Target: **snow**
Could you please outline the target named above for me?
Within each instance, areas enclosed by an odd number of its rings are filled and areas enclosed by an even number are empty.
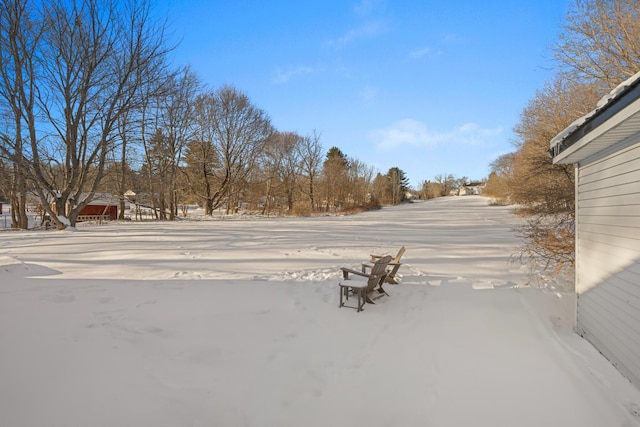
[[[606,95],[601,98],[597,104],[597,108],[602,108],[611,101],[615,99],[623,93],[629,86],[633,85],[636,81],[640,80],[640,71],[635,74],[617,86],[613,89]]]
[[[57,215],[58,220],[62,223],[68,227],[70,226],[70,222],[68,218],[62,215]]]
[[[139,222],[79,224],[76,231],[13,231],[0,233],[0,412],[3,426],[36,426],[474,426],[640,426],[640,391],[623,378],[590,344],[572,332],[573,298],[557,281],[532,282],[528,269],[509,261],[518,242],[512,229],[519,221],[506,207],[491,206],[479,195],[419,202],[345,217],[246,219],[217,221]],[[389,294],[361,312],[338,306],[339,266],[357,267],[372,253],[394,253],[405,244],[401,285],[386,285]]]
[[[550,147],[552,148],[559,144],[580,127],[586,123],[592,117],[599,111],[599,107],[582,116],[577,119],[550,140]]]
[[[562,131],[555,136],[550,142],[550,147],[552,148],[561,143],[565,139],[599,112],[605,106],[616,99],[624,93],[626,89],[640,79],[640,72],[638,72],[617,86],[599,100],[595,109],[580,117],[574,121]]]

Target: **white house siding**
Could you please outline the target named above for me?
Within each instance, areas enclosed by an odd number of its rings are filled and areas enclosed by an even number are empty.
[[[636,385],[640,385],[640,134],[633,138],[626,140],[623,147],[619,145],[596,158],[585,159],[577,168],[576,253],[578,269],[576,275],[576,291],[578,295],[577,314],[577,330],[591,342]]]

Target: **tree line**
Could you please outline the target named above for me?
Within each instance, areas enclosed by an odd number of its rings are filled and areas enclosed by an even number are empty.
[[[526,223],[518,231],[525,243],[521,253],[522,257],[549,268],[560,270],[572,269],[574,261],[575,211],[575,179],[573,165],[553,165],[549,150],[550,140],[578,118],[594,109],[599,99],[625,80],[640,71],[640,3],[636,0],[575,0],[553,48],[554,57],[557,65],[554,78],[537,91],[522,112],[515,128],[515,150],[496,159],[491,165],[491,173],[487,183],[486,194],[492,195],[498,203],[512,203],[519,206],[518,213],[526,217]]]
[[[209,215],[219,208],[231,213],[242,206],[268,213],[309,214],[313,212],[362,209],[403,202],[409,185],[404,172],[396,167],[383,174],[333,147],[325,153],[316,130],[307,135],[275,130],[267,113],[252,103],[247,95],[231,85],[208,89],[188,67],[173,67],[167,57],[173,47],[168,44],[165,22],[153,18],[150,2],[142,0],[52,0],[45,2],[6,0],[0,11],[0,193],[10,200],[13,227],[28,228],[27,208],[33,196],[59,229],[75,225],[79,214],[98,192],[108,192],[119,196],[120,215],[124,216],[125,192],[133,189],[159,219],[175,219],[184,205],[198,203]]]

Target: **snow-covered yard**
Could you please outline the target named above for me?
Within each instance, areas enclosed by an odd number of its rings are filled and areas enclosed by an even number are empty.
[[[116,426],[278,426],[433,426],[550,426],[603,427],[640,425],[640,392],[621,376],[590,344],[571,332],[572,296],[557,289],[530,287],[528,269],[507,262],[518,243],[511,229],[519,220],[504,207],[489,206],[483,197],[470,196],[420,202],[347,217],[257,219],[80,225],[77,231],[0,232],[0,425],[9,427]],[[393,252],[406,245],[401,285],[386,287],[390,294],[361,313],[338,306],[339,266],[356,267],[373,252]]]

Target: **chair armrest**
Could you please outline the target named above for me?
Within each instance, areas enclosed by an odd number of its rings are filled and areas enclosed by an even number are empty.
[[[364,262],[361,264],[362,272],[362,273],[366,273],[367,268],[368,269],[372,269],[373,268],[373,264],[372,263]],[[391,266],[400,266],[403,264],[399,262],[391,262],[386,265]]]
[[[367,271],[365,271],[368,267],[369,269],[373,268],[373,264],[368,262],[364,262],[360,265],[362,265],[362,271],[365,272]],[[399,266],[403,264],[400,262],[390,262],[386,265],[393,266]]]
[[[368,278],[372,277],[372,275],[367,273],[343,267],[341,269],[343,273],[343,278],[348,281],[348,277],[349,273]]]
[[[383,274],[377,275],[365,273],[356,270],[343,267],[341,269],[343,273],[343,276],[344,280],[349,280],[349,273],[354,274],[362,277],[371,278],[375,277],[376,278],[380,278],[385,276],[389,273],[385,271]]]

